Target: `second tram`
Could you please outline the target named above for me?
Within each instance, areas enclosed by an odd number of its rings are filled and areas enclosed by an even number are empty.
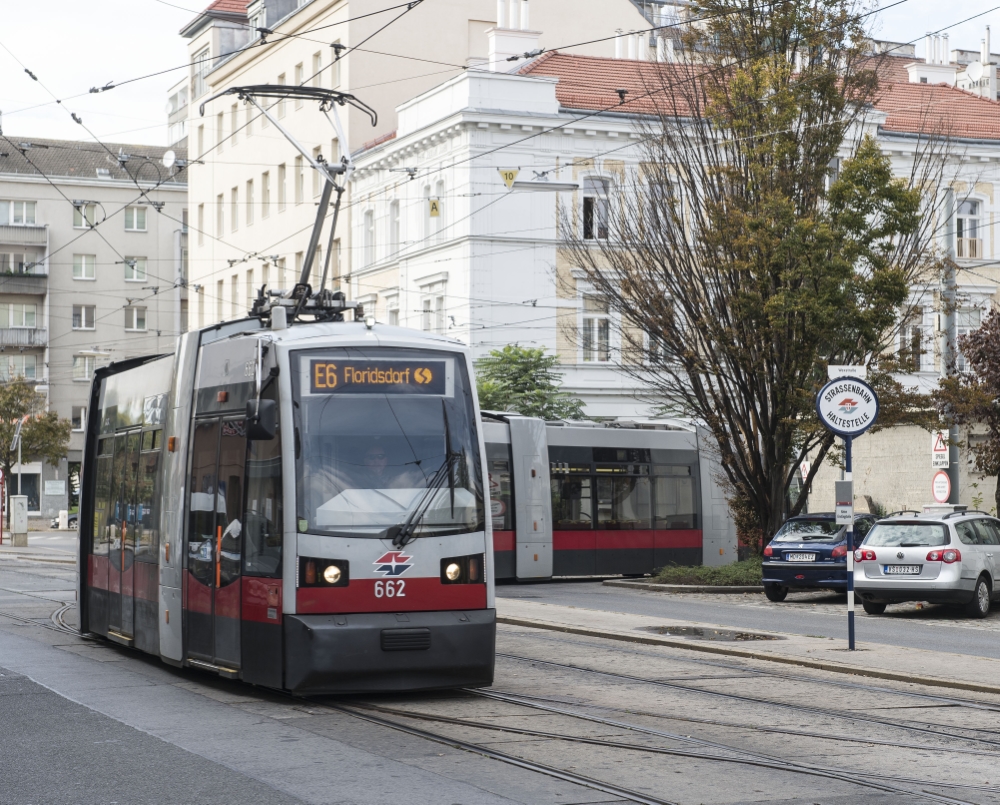
[[[288,323],[283,308],[271,315],[222,324],[181,336],[176,354],[122,362],[96,371],[88,415],[80,522],[80,629],[157,656],[174,665],[186,665],[297,694],[426,689],[491,684],[494,665],[495,625],[491,531],[484,504],[484,450],[469,355],[464,346],[444,337],[359,322]]]

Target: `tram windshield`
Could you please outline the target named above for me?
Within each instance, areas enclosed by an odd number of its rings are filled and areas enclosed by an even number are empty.
[[[479,447],[471,388],[464,361],[453,353],[405,349],[344,348],[298,352],[293,356],[296,427],[298,530],[321,534],[384,537],[389,529],[404,523],[416,511],[420,516],[412,533],[416,537],[484,530],[484,510]]]

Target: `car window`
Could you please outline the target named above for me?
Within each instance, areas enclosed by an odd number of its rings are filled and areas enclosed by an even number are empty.
[[[939,523],[903,522],[876,523],[869,533],[864,542],[865,546],[878,547],[920,547],[944,545],[949,544],[949,535],[946,525]]]
[[[970,520],[965,522],[957,523],[955,527],[960,540],[963,544],[970,545],[980,544],[979,538]]]
[[[873,521],[866,518],[862,518],[855,521],[854,528],[855,534],[859,537],[864,537],[873,525]]]
[[[793,519],[786,522],[776,534],[773,541],[780,542],[809,542],[818,541],[835,542],[841,539],[842,526],[836,524],[832,518],[810,518],[808,519]]]
[[[985,519],[979,519],[974,522],[979,535],[981,544],[988,545],[996,545],[1000,544],[996,528],[994,523]]]

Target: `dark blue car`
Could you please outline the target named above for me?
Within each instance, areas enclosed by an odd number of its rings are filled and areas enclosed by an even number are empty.
[[[764,550],[763,567],[763,582],[767,599],[776,602],[784,600],[790,588],[846,590],[847,547],[845,526],[835,524],[834,513],[816,513],[792,517],[784,524]],[[855,515],[854,544],[858,545],[876,521],[876,517],[869,514]]]

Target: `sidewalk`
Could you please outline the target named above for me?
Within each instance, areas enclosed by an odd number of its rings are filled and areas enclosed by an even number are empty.
[[[1000,695],[1000,660],[941,652],[876,644],[863,644],[857,652],[848,652],[845,640],[759,631],[754,634],[770,635],[780,639],[727,642],[660,635],[643,627],[694,627],[708,630],[741,631],[715,624],[603,611],[514,599],[496,598],[498,623],[544,629],[588,636],[794,665],[833,672]]]
[[[0,562],[15,560],[32,561],[70,565],[76,566],[77,560],[77,552],[78,536],[75,530],[66,531],[33,531],[28,533],[28,547],[13,548],[11,535],[5,532],[0,550]]]

